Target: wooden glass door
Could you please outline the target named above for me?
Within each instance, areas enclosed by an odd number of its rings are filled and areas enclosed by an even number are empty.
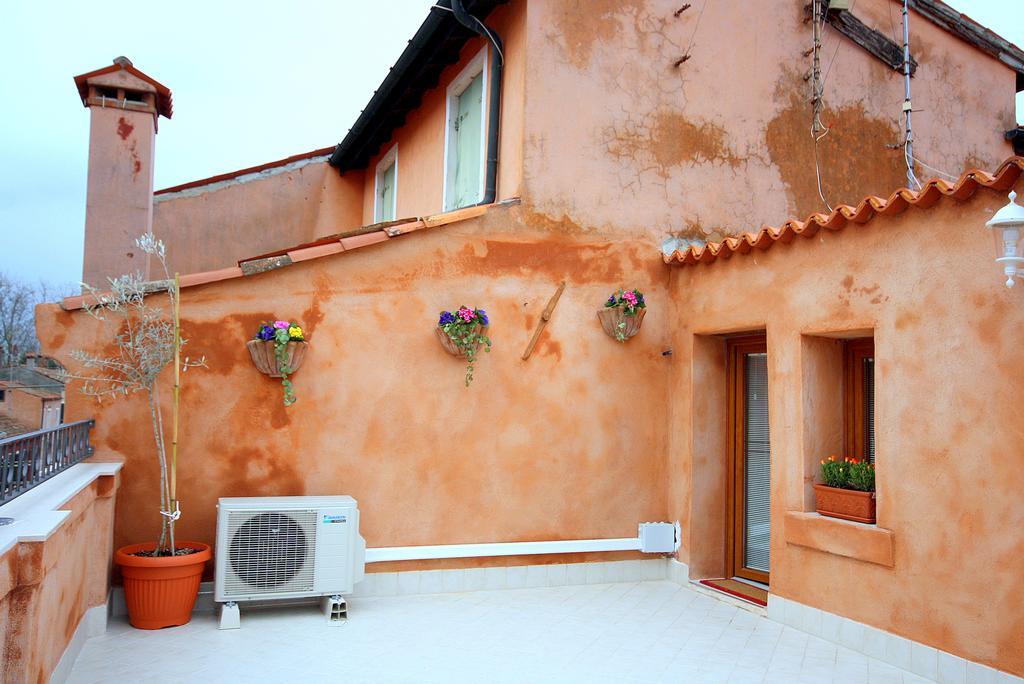
[[[728,344],[729,372],[729,404],[728,419],[730,434],[729,498],[727,534],[727,559],[731,575],[768,584],[770,561],[770,448],[768,410],[768,379],[767,348],[764,336],[753,336],[730,340]]]

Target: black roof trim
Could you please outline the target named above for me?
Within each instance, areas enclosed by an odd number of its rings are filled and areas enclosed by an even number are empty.
[[[370,159],[404,122],[408,113],[417,108],[426,92],[436,86],[445,67],[457,62],[460,51],[467,41],[477,36],[457,21],[450,9],[452,0],[438,0],[418,30],[344,138],[336,147],[328,162],[342,172],[366,167]],[[463,5],[468,12],[483,21],[498,4],[504,4],[508,0],[463,0]]]
[[[926,19],[1002,62],[1018,74],[1017,87],[1019,92],[1023,85],[1021,77],[1024,73],[1024,50],[1010,42],[966,15],[959,12],[940,0],[909,0],[908,5]]]

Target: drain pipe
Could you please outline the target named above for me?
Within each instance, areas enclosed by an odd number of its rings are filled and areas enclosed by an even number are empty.
[[[498,160],[498,142],[503,66],[504,59],[502,41],[495,31],[465,10],[461,0],[452,0],[452,10],[456,19],[465,27],[481,36],[492,45],[496,54],[490,61],[489,90],[489,116],[487,146],[486,152],[487,158],[484,195],[478,205],[492,204],[496,198],[496,184]]]

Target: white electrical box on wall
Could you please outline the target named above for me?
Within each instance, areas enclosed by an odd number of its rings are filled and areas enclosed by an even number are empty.
[[[676,538],[676,524],[665,522],[648,522],[639,524],[640,551],[647,553],[662,553],[669,554],[674,553],[677,547]]]

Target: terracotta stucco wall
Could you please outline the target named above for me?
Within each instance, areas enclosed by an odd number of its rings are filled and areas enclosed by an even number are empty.
[[[60,508],[71,512],[55,532],[42,542],[25,542],[17,544],[0,557],[0,650],[2,654],[2,681],[6,683],[47,682],[88,609],[106,603],[109,584],[115,494],[118,484],[117,476],[104,476],[94,481]]]
[[[397,217],[412,217],[434,214],[443,211],[443,193],[445,158],[446,103],[448,86],[485,46],[483,39],[471,39],[462,50],[458,62],[445,69],[437,85],[423,96],[420,106],[408,116],[406,122],[367,164],[363,196],[363,224],[373,223],[376,165],[394,144],[398,144]],[[487,19],[487,23],[500,35],[504,45],[504,66],[500,128],[497,200],[519,196],[521,183],[523,122],[526,64],[526,2],[518,0],[495,10]],[[490,50],[488,59],[494,59],[494,53]]]
[[[370,161],[366,171],[348,171],[343,177],[324,160],[291,164],[285,169],[270,169],[253,175],[155,196],[153,232],[167,243],[172,266],[182,274],[228,267],[243,259],[372,223],[376,164],[395,143],[399,145],[397,216],[431,215],[442,211],[446,102],[446,87],[484,46],[483,40],[473,39],[463,49],[459,61],[446,69],[436,87],[426,93],[419,108]],[[497,9],[487,20],[504,40],[505,50],[499,156],[498,199],[516,197],[520,191],[525,75],[525,3],[519,2]]]
[[[692,238],[737,233],[825,209],[817,194],[811,125],[810,87],[802,76],[811,69],[811,24],[804,23],[803,0],[779,2],[702,2],[674,17],[682,3],[671,0],[529,0],[528,23],[523,197],[537,212],[562,222],[566,230],[592,232],[604,229],[661,240],[669,232]],[[913,82],[917,157],[939,169],[958,176],[967,165],[991,168],[1013,153],[1002,132],[1014,126],[1015,74],[999,62],[913,14],[913,52],[920,64]],[[902,76],[830,28],[825,28],[822,57],[825,80],[823,122],[833,128],[818,146],[824,193],[830,203],[855,203],[868,193],[885,194],[907,183],[900,151],[887,148],[901,141]],[[889,12],[899,28],[898,4],[889,0],[859,0],[852,12],[885,35],[892,35]],[[691,59],[674,66],[689,51]]]
[[[148,230],[152,223],[153,209],[151,202],[153,187],[155,132],[154,116],[150,113],[116,108],[90,106],[89,159],[82,280],[89,283],[104,284],[108,277],[135,270],[145,273],[148,267],[145,255],[134,245],[134,239]]]
[[[267,170],[265,177],[249,177],[208,186],[155,196],[154,213],[154,233],[167,244],[169,260],[173,268],[183,274],[235,266],[238,260],[313,240],[320,236],[348,230],[361,225],[360,205],[362,188],[362,173],[355,172],[343,178],[323,160]]]
[[[519,207],[494,208],[486,216],[336,256],[313,260],[264,274],[184,289],[182,312],[190,356],[205,355],[210,369],[187,372],[184,383],[179,488],[185,512],[179,532],[184,537],[213,541],[218,496],[349,494],[359,500],[364,535],[370,547],[407,545],[634,536],[638,522],[665,518],[665,358],[667,268],[641,243],[578,242],[534,228]],[[142,397],[96,405],[72,387],[68,391],[67,420],[96,417],[93,440],[98,452],[123,455],[126,460],[116,533],[117,544],[153,538],[157,532],[156,483],[152,441]],[[294,383],[299,403],[283,407],[280,384],[257,373],[244,347],[261,321],[277,317],[293,318],[308,329],[312,344]],[[495,350],[480,357],[472,388],[463,387],[464,364],[444,352],[433,334],[439,310],[464,304],[488,310]],[[37,317],[44,350],[75,369],[72,349],[101,347],[105,339],[90,316],[41,307]],[[651,305],[641,333],[624,346],[604,335],[595,314],[611,291],[622,286],[643,288]],[[568,286],[532,358],[519,359],[549,298],[564,278]],[[530,558],[466,561],[473,564],[519,564]],[[453,562],[401,565],[402,569],[458,566]]]
[[[668,466],[670,516],[684,522],[682,558],[690,563],[692,577],[721,573],[724,563],[725,383],[723,334],[767,330],[771,437],[771,592],[1018,674],[1024,674],[1024,594],[1019,579],[1024,566],[1021,448],[1024,408],[1019,395],[1024,357],[1019,335],[1024,326],[1024,292],[1004,288],[984,222],[1006,201],[1005,193],[982,189],[962,204],[946,199],[928,210],[912,208],[895,218],[880,216],[863,226],[853,224],[838,233],[823,230],[812,238],[673,272],[673,403]],[[839,375],[829,362],[830,337],[874,334],[876,363],[877,527],[792,518],[815,509],[811,485],[821,458],[840,451],[835,404],[840,401]],[[868,563],[892,550],[892,564]]]
[[[23,425],[38,430],[42,422],[43,400],[39,397],[24,391],[8,388],[6,392],[6,399],[0,406],[4,413]]]

